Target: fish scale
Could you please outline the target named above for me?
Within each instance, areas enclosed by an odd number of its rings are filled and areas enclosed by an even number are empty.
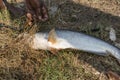
[[[37,49],[39,49],[50,50],[51,48],[56,49],[65,49],[70,48],[80,50],[87,52],[94,53],[94,54],[106,56],[106,55],[110,55],[114,56],[120,63],[120,49],[118,47],[114,46],[113,45],[106,42],[105,41],[95,37],[88,35],[83,33],[77,32],[66,30],[52,30],[49,32],[40,32],[35,34],[35,38],[33,40],[32,48]],[[49,36],[51,36],[52,36],[53,35],[53,36],[56,40],[53,40],[57,42],[53,43],[49,41],[48,40]],[[52,34],[48,34],[51,32],[52,32]],[[57,35],[55,37],[53,34]],[[53,37],[51,37],[49,37],[51,38]],[[35,40],[36,39],[38,40]]]

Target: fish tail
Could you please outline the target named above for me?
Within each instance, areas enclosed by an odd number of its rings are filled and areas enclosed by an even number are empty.
[[[107,54],[112,56],[117,59],[117,60],[120,64],[120,49],[117,47],[113,45],[108,44],[108,48],[107,46],[106,51]]]
[[[115,57],[119,63],[120,65],[120,49],[115,47],[113,50],[112,49],[111,55]]]

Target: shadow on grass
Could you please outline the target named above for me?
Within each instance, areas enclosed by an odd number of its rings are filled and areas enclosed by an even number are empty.
[[[92,27],[93,29],[99,26],[100,27],[109,27],[111,26],[118,29],[120,28],[120,22],[119,24],[120,20],[120,17],[118,16],[113,16],[112,14],[108,13],[106,13],[95,8],[93,8],[81,5],[82,4],[77,4],[73,2],[69,1],[66,1],[66,3],[59,5],[60,10],[62,15],[62,17],[61,17],[63,21],[68,22],[72,27],[73,25],[72,29],[73,27],[74,30],[75,26],[83,26],[82,29],[84,26],[88,27]],[[69,26],[65,25],[69,28],[69,27],[72,28]],[[88,29],[87,27],[86,29]]]

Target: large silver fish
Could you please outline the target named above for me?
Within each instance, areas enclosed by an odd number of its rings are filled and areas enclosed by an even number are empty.
[[[61,49],[65,49],[69,48],[73,49],[82,50],[82,51],[94,53],[98,55],[103,55],[103,56],[107,55],[111,55],[114,56],[120,63],[120,49],[102,40],[95,37],[90,36],[79,32],[77,32],[66,30],[57,30],[55,31],[54,29],[49,32],[44,32],[36,33],[33,38],[32,41],[33,42],[29,42],[32,40],[28,40],[28,43],[32,45],[30,46],[35,49],[53,50],[54,49],[58,50]]]

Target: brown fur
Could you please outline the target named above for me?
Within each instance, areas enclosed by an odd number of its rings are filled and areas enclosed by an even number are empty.
[[[46,7],[43,1],[41,0],[25,0],[27,11],[27,15],[26,13],[27,17],[27,21],[30,26],[34,20],[35,22],[38,21],[44,21],[48,20],[48,12]]]
[[[3,0],[0,0],[0,10],[3,9],[5,9],[5,6]]]

